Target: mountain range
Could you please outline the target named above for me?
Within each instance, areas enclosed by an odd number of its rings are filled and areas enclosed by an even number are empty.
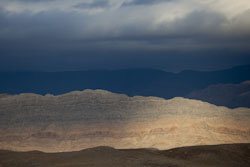
[[[250,143],[250,108],[241,108],[231,109],[224,107],[219,107],[205,102],[178,97],[167,100],[157,97],[148,97],[136,96],[132,97],[122,94],[113,93],[102,90],[85,90],[83,91],[77,91],[55,96],[50,94],[42,95],[33,94],[5,95],[0,98],[0,149],[4,149],[21,151],[38,150],[49,152],[74,151],[99,146],[109,146],[121,149],[128,148],[148,148],[167,149],[184,146],[203,145],[234,143]]]
[[[60,72],[0,72],[0,93],[12,94],[27,93],[34,93],[43,95],[48,94],[57,95],[67,93],[71,91],[79,91],[87,89],[101,89],[117,93],[121,93],[130,96],[155,96],[167,99],[175,97],[187,97],[191,92],[207,88],[208,86],[218,84],[238,84],[245,81],[250,80],[250,65],[246,66],[240,66],[229,69],[209,72],[201,72],[188,70],[178,73],[174,73],[151,69],[138,69],[116,70],[103,70]]]

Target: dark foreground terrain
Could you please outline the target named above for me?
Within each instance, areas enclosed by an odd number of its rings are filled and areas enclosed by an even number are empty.
[[[90,167],[139,167],[185,167],[246,167],[250,167],[250,144],[233,144],[231,145],[201,146],[179,148],[162,151],[151,149],[128,149],[120,150],[109,147],[98,147],[76,152],[54,153],[45,153],[37,151],[25,152],[0,151],[0,167],[45,167],[81,167],[85,166]]]

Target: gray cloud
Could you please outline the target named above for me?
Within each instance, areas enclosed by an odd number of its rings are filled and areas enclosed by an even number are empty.
[[[73,6],[76,8],[81,8],[85,9],[92,8],[104,8],[108,6],[109,5],[109,1],[107,0],[96,0],[94,1],[89,3],[83,2],[85,3],[79,3]]]
[[[38,3],[43,2],[52,2],[57,0],[8,0],[11,2],[17,2],[30,3],[37,3],[40,2]]]
[[[0,23],[0,38],[10,41],[33,41],[30,43],[37,43],[45,41],[58,41],[57,46],[64,45],[64,40],[68,47],[72,46],[86,46],[89,48],[90,45],[94,47],[98,46],[116,49],[132,49],[137,47],[143,49],[155,48],[166,49],[178,49],[189,47],[190,49],[226,46],[231,47],[236,42],[243,42],[242,39],[246,39],[246,46],[250,38],[250,24],[248,20],[250,14],[249,10],[230,20],[222,13],[206,10],[193,11],[182,17],[169,21],[163,21],[156,24],[153,21],[159,16],[146,16],[142,15],[134,16],[134,11],[129,9],[117,10],[110,12],[106,12],[95,15],[91,15],[83,13],[72,12],[65,12],[57,10],[37,13],[33,14],[25,12],[14,14],[10,14],[2,9],[0,13],[1,22]],[[101,1],[94,1],[91,7],[99,6]]]
[[[124,2],[122,5],[122,7],[128,6],[141,5],[150,5],[166,2],[172,2],[177,0],[133,0],[129,2]]]
[[[5,62],[12,62],[9,60],[18,58],[21,62],[22,57],[34,60],[39,60],[45,58],[44,62],[52,60],[48,57],[54,55],[52,64],[56,64],[57,60],[63,55],[65,60],[64,63],[70,62],[70,56],[75,64],[78,61],[72,59],[78,59],[82,56],[81,61],[87,67],[97,64],[103,67],[100,63],[106,60],[110,60],[106,65],[111,65],[114,59],[117,64],[114,68],[126,62],[128,63],[134,59],[137,59],[138,64],[142,59],[147,57],[148,62],[144,62],[144,66],[150,66],[150,62],[153,62],[155,55],[160,55],[159,61],[155,61],[154,67],[157,67],[157,62],[163,68],[162,62],[166,62],[169,58],[162,58],[162,56],[171,57],[170,55],[178,55],[178,59],[172,58],[170,62],[181,61],[181,57],[186,60],[191,54],[185,54],[185,52],[193,53],[194,52],[205,55],[206,59],[209,59],[209,54],[204,53],[211,53],[217,57],[219,53],[224,53],[220,50],[230,50],[227,54],[231,52],[235,53],[236,57],[231,56],[230,60],[226,60],[226,55],[223,59],[229,62],[247,62],[249,60],[246,55],[250,54],[250,4],[248,9],[243,6],[241,11],[223,11],[219,8],[209,7],[199,3],[194,8],[193,6],[198,1],[192,0],[193,4],[180,0],[169,3],[162,2],[169,2],[161,0],[155,1],[132,1],[130,5],[134,4],[133,8],[129,6],[123,8],[119,8],[126,3],[122,0],[120,2],[111,0],[100,0],[81,3],[78,1],[54,1],[54,5],[47,5],[47,2],[29,4],[23,0],[18,0],[23,3],[18,4],[3,0],[4,4],[0,10],[0,61]],[[237,58],[237,52],[240,52],[241,58]],[[156,3],[162,3],[161,5],[152,5]],[[73,58],[75,54],[79,58]],[[102,10],[95,10],[102,7]],[[176,54],[181,51],[183,54]],[[86,65],[88,61],[91,65]],[[143,3],[146,5],[138,5]]]

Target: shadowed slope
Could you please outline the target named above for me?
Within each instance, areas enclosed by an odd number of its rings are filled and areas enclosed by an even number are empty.
[[[172,150],[161,151],[149,149],[135,149],[119,150],[108,147],[102,147],[92,148],[76,152],[54,153],[44,153],[35,151],[29,152],[0,151],[0,166],[9,167],[57,167],[61,166],[68,167],[114,167],[163,167],[209,167],[250,167],[250,144],[233,144],[231,145],[201,146],[189,147],[172,149]]]

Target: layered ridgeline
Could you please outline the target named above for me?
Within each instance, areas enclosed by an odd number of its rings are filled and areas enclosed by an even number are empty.
[[[84,91],[78,91],[56,96],[50,95],[43,96],[34,94],[6,95],[1,96],[0,101],[0,149],[6,149],[22,151],[33,150],[38,150],[50,152],[80,150],[86,148],[98,146],[111,146],[117,148],[147,148],[152,147],[160,149],[166,149],[184,146],[235,143],[250,143],[250,109],[246,108],[229,109],[225,107],[220,107],[201,101],[187,99],[178,97],[169,100],[153,97],[143,97],[139,96],[131,97],[124,95],[101,90],[86,90]]]

